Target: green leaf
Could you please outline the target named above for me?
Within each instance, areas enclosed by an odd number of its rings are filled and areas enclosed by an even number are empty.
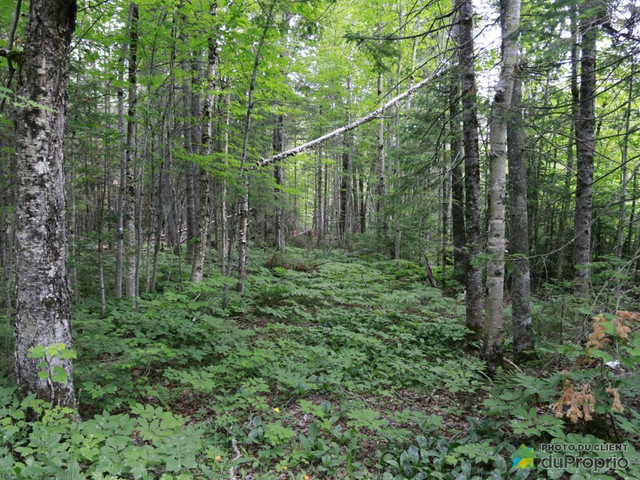
[[[64,359],[76,359],[77,357],[77,353],[72,349],[65,349],[60,352],[59,357],[59,358]]]
[[[29,357],[37,359],[38,358],[44,358],[45,356],[45,346],[38,346],[29,350]]]
[[[56,356],[62,351],[66,349],[66,345],[63,343],[59,343],[48,346],[46,350],[48,355],[51,356]]]
[[[63,384],[67,383],[68,379],[68,376],[66,372],[62,367],[58,366],[54,366],[53,371],[53,373],[51,377],[53,381]]]
[[[168,458],[166,464],[166,468],[167,470],[172,472],[176,472],[180,471],[181,467],[181,463],[179,459],[173,457],[169,457],[171,458]]]

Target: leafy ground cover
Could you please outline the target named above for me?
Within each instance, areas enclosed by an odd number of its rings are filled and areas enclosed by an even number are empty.
[[[558,319],[557,296],[536,303],[536,317],[548,325],[540,339],[541,352],[526,365],[502,371],[494,381],[487,378],[475,345],[467,343],[463,299],[454,292],[429,288],[420,265],[364,256],[324,255],[290,249],[285,255],[256,251],[246,293],[230,293],[227,309],[220,307],[225,278],[214,274],[202,284],[165,285],[163,292],[144,296],[136,304],[110,302],[105,316],[92,295],[77,305],[74,318],[76,386],[79,390],[79,415],[29,398],[19,402],[9,379],[0,390],[0,478],[58,479],[337,479],[640,478],[638,398],[640,394],[638,316],[632,313],[588,316],[569,304]],[[514,468],[512,459],[522,444],[532,448],[551,443],[562,445],[624,444],[624,468],[541,468],[544,453],[538,452],[533,468]],[[584,330],[584,342],[560,343],[553,332],[560,321],[564,332]],[[583,456],[606,455],[594,447]]]

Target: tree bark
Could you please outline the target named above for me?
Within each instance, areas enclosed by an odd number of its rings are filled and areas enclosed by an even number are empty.
[[[197,225],[196,192],[195,184],[196,168],[193,163],[187,162],[185,167],[186,219],[186,261],[192,264],[193,258]],[[182,87],[183,93],[183,140],[184,150],[188,156],[193,154],[193,136],[192,131],[194,127],[193,122],[194,99],[192,97],[192,78],[195,73],[192,68],[193,65],[188,63],[188,58],[184,57],[180,63],[185,76]],[[188,40],[188,36],[183,33],[180,40],[185,44]],[[186,24],[187,20],[184,14],[181,13],[182,23]]]
[[[589,293],[590,281],[590,270],[588,265],[591,259],[591,231],[593,192],[592,192],[594,161],[595,137],[596,53],[596,44],[598,17],[596,12],[597,0],[589,0],[581,5],[580,16],[580,29],[582,37],[580,88],[580,103],[578,116],[575,127],[577,154],[577,179],[574,224],[574,246],[573,253],[575,292],[582,297],[587,297]]]
[[[486,313],[484,329],[484,354],[489,373],[493,374],[502,363],[503,345],[503,326],[505,245],[506,241],[505,230],[505,216],[506,212],[505,201],[506,194],[507,126],[511,104],[515,72],[519,46],[518,33],[520,18],[520,0],[501,0],[502,30],[502,65],[499,79],[493,99],[490,126],[490,157],[489,223],[487,249],[489,256],[487,268],[487,290]]]
[[[455,6],[459,13],[458,41],[459,47],[459,59],[462,93],[463,117],[463,133],[465,172],[465,205],[467,270],[465,279],[466,283],[466,326],[473,332],[474,336],[479,338],[482,332],[483,308],[483,279],[482,270],[479,266],[474,265],[474,261],[481,252],[482,240],[481,229],[480,170],[478,144],[478,126],[476,97],[475,64],[473,33],[473,13],[472,0],[456,0]]]
[[[124,110],[125,106],[124,91],[124,68],[128,47],[127,41],[123,41],[121,55],[121,69],[118,75],[119,84],[117,92],[118,104],[118,128],[120,140],[120,175],[118,189],[117,206],[116,259],[115,272],[114,293],[116,300],[122,297],[123,284],[124,256],[124,217],[125,201],[126,179],[126,135]],[[130,10],[129,13],[127,23],[130,27],[131,21]]]
[[[16,272],[17,294],[15,342],[15,361],[19,395],[23,397],[32,394],[55,405],[75,407],[71,359],[46,354],[48,376],[42,380],[39,375],[41,358],[30,358],[30,350],[35,347],[62,344],[67,348],[71,347],[71,318],[67,255],[65,187],[63,147],[65,129],[66,99],[69,70],[69,47],[75,27],[76,1],[31,0],[19,75],[19,95],[43,107],[27,106],[19,110],[16,135],[17,141],[17,179]],[[66,378],[53,379],[51,373],[62,373]]]
[[[462,152],[459,140],[451,140],[451,155],[452,159],[451,176],[451,180],[452,200],[451,205],[452,227],[454,267],[454,278],[459,281],[464,281],[465,263],[464,247],[466,243],[466,237],[464,215],[464,187],[460,160],[462,156]],[[457,132],[452,132],[453,136],[459,134],[459,125],[457,119],[454,123],[458,130]]]
[[[280,251],[284,250],[285,244],[283,205],[282,191],[280,190],[284,185],[284,167],[278,164],[274,168],[274,175],[277,186],[275,190],[276,204],[276,217],[275,246]],[[274,153],[280,153],[284,147],[283,128],[284,130],[284,116],[280,114],[276,118],[273,133],[273,149]]]
[[[573,167],[575,136],[575,126],[577,122],[579,105],[578,71],[577,67],[578,63],[577,53],[578,47],[577,6],[572,4],[570,12],[570,25],[572,42],[570,55],[571,61],[571,75],[570,79],[571,99],[571,120],[570,135],[567,148],[567,161],[564,186],[564,198],[558,234],[559,240],[561,242],[557,265],[557,278],[562,279],[564,275],[564,270],[567,254],[564,252],[566,224],[571,200],[571,179],[573,175]]]
[[[339,236],[341,240],[345,239],[348,230],[349,206],[349,192],[351,165],[351,144],[349,136],[345,134],[342,137],[342,146],[341,161],[339,209],[340,209],[338,228]],[[346,82],[346,108],[345,112],[346,122],[349,125],[351,116],[350,108],[351,96],[351,76],[348,74]]]
[[[220,212],[219,216],[220,220],[218,254],[220,263],[221,273],[225,274],[226,270],[225,266],[227,261],[230,257],[229,252],[229,234],[227,210],[227,181],[223,178],[221,183],[220,194]],[[224,126],[224,130],[222,152],[224,156],[223,164],[226,170],[228,163],[227,159],[229,152],[229,137],[230,115],[230,94],[224,95],[224,118],[223,122]]]
[[[106,311],[106,294],[104,270],[104,241],[103,237],[104,223],[104,219],[105,199],[108,195],[108,167],[110,156],[110,144],[107,136],[105,134],[104,141],[104,149],[103,172],[101,186],[99,191],[97,236],[98,254],[98,265],[99,283],[101,306],[101,315],[104,315]],[[106,91],[105,112],[108,119],[110,116],[110,107],[111,103],[110,90],[109,84]]]
[[[376,207],[378,237],[380,245],[385,252],[388,235],[388,224],[386,216],[386,162],[384,139],[384,119],[382,118],[378,121],[377,138],[378,168],[378,177]],[[378,98],[382,100],[383,88],[383,80],[382,73],[379,73],[377,79],[377,90]]]
[[[163,188],[164,184],[163,179],[165,164],[163,159],[158,176],[158,181],[155,208],[155,233],[151,278],[147,286],[147,292],[151,293],[155,291],[156,287],[158,267],[159,254],[161,246],[162,231],[165,224],[163,210],[163,201],[164,197]],[[165,122],[163,117],[160,122],[159,141],[159,156],[164,159],[164,140]],[[170,192],[167,192],[166,196],[170,196]]]
[[[442,169],[443,174],[442,189],[442,208],[441,231],[441,275],[443,288],[446,287],[446,274],[448,258],[447,254],[449,233],[448,226],[449,222],[450,202],[451,195],[449,189],[449,173],[446,167]]]
[[[316,181],[316,202],[315,223],[314,227],[316,231],[317,239],[317,243],[320,244],[324,236],[324,226],[323,191],[323,174],[322,151],[322,147],[320,146],[317,151]]]
[[[513,346],[515,358],[519,359],[525,351],[534,350],[530,298],[531,294],[530,287],[529,242],[529,234],[527,200],[527,172],[525,156],[525,141],[521,102],[522,96],[522,80],[519,74],[516,74],[512,98],[512,106],[513,114],[507,126],[508,130],[508,170],[509,227],[510,233],[509,252],[514,258],[514,266],[511,283]]]
[[[198,214],[196,237],[190,281],[195,282],[202,281],[211,221],[212,202],[210,174],[206,168],[200,167],[199,172],[200,198],[200,206]],[[214,36],[210,36],[208,44],[207,67],[207,82],[210,90],[205,97],[203,112],[203,126],[201,140],[204,155],[209,156],[213,153],[213,113],[215,106],[215,97],[212,92],[215,86],[218,60],[217,43]],[[215,18],[217,11],[217,2],[212,2],[210,6],[210,17]]]
[[[464,250],[466,242],[464,211],[464,186],[461,165],[463,155],[461,142],[462,134],[460,126],[460,110],[459,106],[460,82],[457,75],[452,75],[449,93],[450,137],[451,167],[451,209],[454,270],[454,278],[463,283],[466,269]],[[452,37],[456,42],[458,37],[457,28],[452,27]]]
[[[136,236],[135,205],[137,201],[136,174],[134,161],[136,152],[136,123],[137,101],[137,54],[138,32],[138,5],[132,1],[129,6],[129,16],[130,20],[129,31],[129,50],[128,83],[129,87],[128,100],[126,151],[126,180],[124,204],[124,248],[125,294],[127,298],[135,298],[138,294],[136,268],[137,247]]]

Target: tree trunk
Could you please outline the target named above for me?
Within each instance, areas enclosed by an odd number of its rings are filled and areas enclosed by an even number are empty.
[[[402,246],[402,208],[400,207],[404,202],[401,183],[402,179],[400,161],[400,112],[401,110],[400,105],[396,105],[394,126],[395,130],[395,137],[394,150],[395,160],[394,165],[396,198],[395,202],[396,206],[394,214],[395,230],[394,253],[394,257],[397,265],[401,258]],[[402,57],[400,48],[396,66],[396,76],[395,80],[396,88],[396,96],[400,93],[399,89],[402,81]],[[399,33],[403,36],[405,31],[404,26],[403,13],[401,4],[398,5],[398,23]],[[414,71],[415,49],[415,38],[413,53],[411,57],[410,71]],[[410,109],[410,99],[407,99],[406,106],[408,112]],[[409,80],[409,89],[411,86],[412,78],[410,75]],[[405,122],[406,129],[409,114]]]
[[[155,207],[155,231],[154,246],[151,277],[147,287],[147,293],[155,292],[156,287],[158,267],[159,254],[161,246],[162,231],[165,224],[163,212],[163,199],[165,195],[163,191],[163,179],[165,164],[163,160],[158,177],[158,188]],[[160,123],[159,141],[160,151],[160,158],[164,158],[164,137],[165,123],[163,118]],[[166,195],[169,196],[171,192],[167,192]]]
[[[571,47],[571,70],[570,85],[572,102],[571,103],[571,120],[570,135],[567,148],[567,161],[564,186],[564,199],[560,221],[558,238],[560,242],[557,266],[557,278],[562,279],[567,256],[564,249],[566,243],[565,232],[570,203],[571,191],[571,179],[573,175],[573,167],[575,136],[575,126],[577,122],[579,103],[579,93],[577,77],[578,76],[577,69],[578,60],[577,56],[578,42],[577,11],[577,5],[572,5],[570,13],[572,46]]]
[[[190,279],[193,283],[202,281],[211,221],[212,200],[210,175],[207,169],[200,167],[199,172],[200,198],[200,205],[198,216],[196,238],[191,275]],[[203,112],[203,127],[200,141],[204,149],[203,154],[209,157],[213,152],[213,113],[215,106],[215,98],[214,93],[218,60],[217,43],[213,35],[208,41],[207,72],[206,81],[208,85],[209,91],[205,97]],[[217,5],[214,1],[210,6],[210,15],[213,20],[217,14]]]
[[[189,264],[193,261],[194,245],[194,239],[197,233],[196,189],[195,188],[196,166],[189,161],[185,166],[186,219],[186,260]],[[191,78],[194,74],[186,57],[180,62],[185,76],[182,87],[183,91],[183,141],[184,149],[187,155],[193,154],[193,138],[192,134],[193,122],[192,85]],[[180,40],[184,43],[188,42],[188,37],[182,35]],[[187,21],[183,15],[182,21],[185,25]]]
[[[521,105],[522,93],[522,81],[520,75],[516,74],[511,104],[514,117],[508,122],[508,169],[509,227],[510,233],[509,252],[514,258],[514,266],[511,285],[513,334],[513,347],[516,360],[525,352],[534,348],[530,299],[530,293],[529,236],[527,201],[527,172],[525,156],[525,140]]]
[[[221,273],[225,274],[226,270],[225,266],[228,258],[230,258],[229,251],[229,232],[227,212],[227,182],[223,177],[220,190],[220,224],[219,233],[220,237],[218,250],[218,254],[220,263]],[[229,151],[229,138],[230,116],[230,94],[224,95],[224,131],[222,152],[224,156],[223,162],[225,167],[228,165],[227,158]]]
[[[340,206],[339,229],[339,234],[341,239],[344,240],[347,232],[347,223],[349,205],[348,204],[349,171],[350,159],[350,145],[346,133],[343,137],[343,148],[341,166],[342,168],[340,178]]]
[[[284,185],[284,167],[279,164],[275,166],[274,173],[276,183],[278,186],[275,191],[276,201],[276,217],[275,246],[280,251],[284,250],[285,244],[283,205],[282,191],[280,190]],[[277,115],[273,133],[273,148],[274,154],[279,153],[283,150],[284,146],[283,130],[284,126],[284,115]]]
[[[276,0],[273,0],[270,6],[262,36],[256,50],[252,75],[249,86],[247,98],[247,109],[245,119],[240,167],[241,177],[239,184],[243,185],[243,194],[240,213],[240,247],[238,267],[238,282],[235,290],[241,293],[244,291],[244,283],[246,278],[247,272],[248,238],[249,194],[250,185],[249,174],[246,165],[248,150],[248,142],[251,125],[251,121],[254,102],[253,98],[258,70],[261,58],[261,54],[269,28],[270,28]]]
[[[349,196],[349,184],[351,157],[351,148],[349,136],[345,133],[342,137],[342,153],[340,183],[340,201],[339,205],[340,209],[339,222],[338,227],[340,239],[344,240],[348,229],[348,214],[349,206],[348,202]],[[351,117],[350,107],[351,87],[351,76],[348,74],[346,85],[347,92],[346,117],[346,123],[349,124]]]
[[[591,259],[591,228],[593,195],[592,190],[594,162],[595,136],[596,54],[597,25],[598,21],[595,0],[590,0],[581,5],[580,18],[580,29],[582,37],[581,71],[580,82],[580,103],[578,116],[575,127],[577,154],[577,181],[575,205],[573,262],[576,270],[574,276],[576,294],[583,297],[587,297],[589,293],[590,275],[589,263]]]
[[[466,239],[464,215],[464,187],[461,168],[461,163],[463,155],[460,139],[461,139],[461,133],[459,116],[460,112],[459,107],[459,80],[455,76],[452,80],[449,95],[450,128],[451,172],[451,181],[452,199],[451,206],[454,267],[454,278],[459,281],[464,281],[464,273],[466,269],[465,262],[464,247],[466,243]]]
[[[447,263],[448,259],[447,254],[449,233],[448,229],[450,205],[449,176],[448,170],[446,167],[442,169],[443,174],[442,189],[442,208],[441,231],[441,274],[443,287],[446,287],[446,277]]]
[[[127,298],[135,298],[138,293],[137,287],[136,262],[137,253],[135,208],[137,200],[136,175],[134,160],[136,151],[136,122],[137,100],[137,54],[138,32],[138,5],[132,1],[129,6],[130,23],[129,28],[129,54],[128,77],[129,90],[128,101],[126,151],[126,182],[124,204],[124,256],[125,278],[125,294]]]
[[[32,394],[55,405],[74,408],[75,404],[71,359],[45,352],[44,358],[30,358],[30,350],[36,347],[62,344],[67,348],[71,347],[71,318],[67,255],[65,184],[63,160],[67,87],[69,72],[69,47],[75,26],[76,1],[31,0],[19,75],[19,93],[21,97],[44,107],[27,106],[19,109],[16,134],[17,148],[17,177],[16,273],[17,293],[15,343],[15,360],[18,389],[21,397]],[[43,380],[39,375],[40,370],[46,370],[48,374]],[[38,367],[41,361],[47,361],[47,368]]]
[[[386,216],[386,173],[384,135],[384,120],[381,118],[378,123],[377,138],[378,164],[378,188],[376,206],[376,210],[378,226],[378,233],[379,243],[383,246],[383,250],[386,251],[386,244],[388,236],[388,224]],[[377,90],[378,98],[382,101],[383,87],[383,78],[380,72],[377,79]]]
[[[103,237],[104,223],[104,217],[105,199],[108,194],[108,167],[110,156],[110,145],[108,137],[105,134],[104,141],[104,152],[102,183],[99,191],[97,236],[98,252],[98,265],[99,283],[101,306],[101,315],[105,316],[106,310],[106,294],[104,270],[104,241]],[[110,116],[110,106],[111,102],[110,91],[110,86],[108,84],[105,105],[105,113],[108,119]]]
[[[483,308],[483,277],[481,268],[473,263],[474,259],[481,253],[482,238],[481,229],[480,171],[478,145],[478,127],[476,97],[475,64],[473,37],[473,9],[471,0],[456,0],[456,7],[459,13],[459,60],[462,90],[464,155],[465,163],[465,204],[467,269],[466,274],[466,326],[473,332],[474,336],[479,337],[482,330]]]
[[[359,215],[359,223],[360,225],[359,230],[361,234],[366,233],[366,224],[367,202],[367,196],[365,192],[364,177],[364,167],[361,167],[358,176],[358,182],[360,199],[359,204],[360,208]]]
[[[433,81],[438,76],[443,65],[439,65],[425,78],[399,95],[391,99],[379,108],[352,122],[303,144],[290,149],[268,158],[262,159],[255,164],[259,167],[263,167],[283,160],[289,157],[294,156],[317,146],[330,139],[349,131],[353,130],[366,123],[379,118],[386,111],[397,103],[409,97],[414,93]]]
[[[116,299],[122,298],[122,290],[124,254],[124,220],[126,177],[126,137],[124,107],[125,102],[124,98],[123,75],[124,66],[127,53],[127,42],[123,41],[121,56],[121,61],[122,69],[118,75],[120,84],[117,91],[118,105],[118,128],[120,140],[120,175],[118,188],[117,207],[116,258],[115,273],[114,294]],[[129,13],[128,21],[128,25],[132,24]]]
[[[502,66],[492,105],[490,127],[490,157],[489,223],[487,249],[489,256],[487,267],[487,290],[486,315],[484,329],[484,354],[489,373],[494,374],[498,366],[502,365],[503,339],[503,326],[505,245],[506,241],[505,230],[505,196],[507,144],[507,126],[511,104],[515,72],[519,46],[518,33],[520,18],[520,0],[501,0],[502,30]]]
[[[322,152],[322,147],[320,146],[317,151],[316,183],[316,202],[315,223],[314,227],[316,231],[318,245],[322,241],[324,234],[324,223],[323,194],[323,175]]]

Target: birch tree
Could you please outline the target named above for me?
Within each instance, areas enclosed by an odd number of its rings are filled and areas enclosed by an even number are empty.
[[[17,167],[16,283],[17,299],[15,323],[15,361],[18,386],[21,397],[33,394],[56,405],[71,407],[75,405],[71,358],[63,353],[54,352],[71,348],[71,326],[70,293],[68,280],[65,187],[63,144],[65,130],[66,100],[69,71],[69,47],[74,30],[77,6],[74,0],[31,0],[23,51],[20,55],[19,83],[18,94],[34,103],[19,110],[16,133],[18,154]],[[30,352],[38,346],[40,351],[37,356]],[[47,365],[44,370],[41,365],[44,359]]]
[[[519,43],[517,38],[520,19],[520,0],[501,0],[502,29],[502,63],[499,80],[495,90],[492,105],[490,125],[490,180],[488,241],[487,250],[490,256],[487,268],[487,290],[486,313],[484,329],[484,355],[490,373],[494,373],[502,361],[503,337],[503,315],[505,235],[505,195],[507,144],[507,125],[512,96]]]
[[[137,94],[137,55],[138,33],[138,5],[132,1],[129,6],[129,48],[128,85],[129,89],[128,98],[128,111],[125,162],[125,170],[126,174],[124,202],[124,253],[125,275],[125,294],[128,299],[138,296],[138,289],[136,271],[136,228],[135,215],[136,193],[136,176],[134,163],[136,146],[136,128]]]
[[[195,249],[190,280],[194,282],[202,281],[211,220],[212,198],[210,175],[208,168],[200,167],[199,172],[200,194],[200,208],[198,214],[197,231]],[[209,91],[205,97],[203,109],[203,124],[202,141],[203,155],[210,156],[213,152],[213,146],[214,126],[213,119],[215,104],[215,96],[212,92],[215,87],[218,63],[217,42],[213,33],[208,42],[207,67],[207,75],[206,80],[209,86]],[[217,2],[212,2],[210,6],[210,16],[213,20],[217,13]]]

